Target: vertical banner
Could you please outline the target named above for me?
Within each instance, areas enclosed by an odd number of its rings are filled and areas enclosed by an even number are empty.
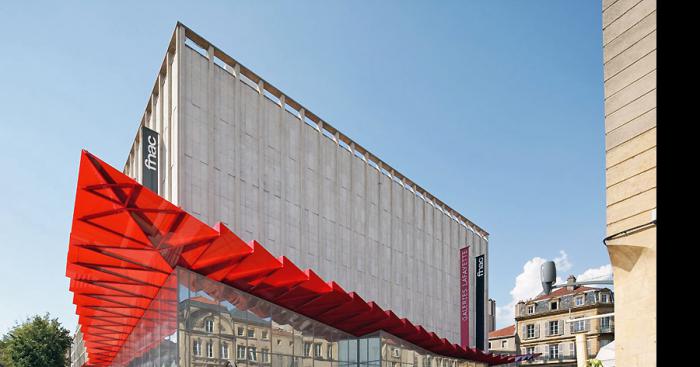
[[[475,303],[476,325],[475,323],[476,342],[476,346],[478,349],[485,350],[484,335],[485,335],[484,302],[485,304],[484,293],[485,265],[485,255],[476,256],[476,277],[475,292],[476,296]]]
[[[141,147],[143,163],[142,172],[142,184],[154,192],[158,193],[158,181],[159,141],[158,133],[144,126],[141,128]]]
[[[460,328],[461,346],[465,348],[469,348],[469,247],[460,248]]]

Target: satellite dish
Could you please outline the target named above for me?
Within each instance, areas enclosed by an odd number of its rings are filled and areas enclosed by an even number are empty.
[[[548,261],[543,263],[541,267],[541,280],[543,289],[543,293],[546,295],[550,294],[553,285],[556,279],[556,264],[552,261]]]

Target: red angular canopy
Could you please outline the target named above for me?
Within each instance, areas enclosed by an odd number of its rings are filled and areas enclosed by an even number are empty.
[[[514,362],[515,356],[497,355],[459,346],[371,302],[367,302],[354,292],[347,292],[337,283],[324,280],[310,269],[302,270],[284,256],[276,258],[256,241],[244,242],[221,223],[212,228],[86,151],[82,151],[66,271],[86,346],[90,366],[109,366],[130,334],[139,330],[133,327],[141,320],[147,322],[153,317],[145,312],[160,289],[175,290],[175,285],[164,284],[176,266],[181,266],[356,336],[360,336],[380,330],[388,332],[436,354],[482,362],[492,365]],[[166,328],[157,328],[162,335],[148,335],[151,341],[139,352],[145,352],[165,335],[172,334],[178,326],[172,321]],[[175,314],[177,305],[172,304],[172,310],[160,304],[159,309]]]

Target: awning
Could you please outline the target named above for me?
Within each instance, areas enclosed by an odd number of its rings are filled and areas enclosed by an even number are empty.
[[[353,292],[347,292],[338,283],[323,280],[311,269],[301,270],[286,257],[275,257],[256,241],[245,243],[221,223],[212,228],[84,150],[81,158],[66,273],[71,279],[70,285],[86,346],[90,365],[105,366],[110,364],[176,265],[181,266],[259,297],[356,336],[384,330],[436,354],[482,362],[492,365],[514,362],[515,356],[490,354],[474,348],[463,348],[387,310]],[[174,323],[167,328],[159,328],[160,335],[151,335],[153,342],[175,331],[177,327]]]

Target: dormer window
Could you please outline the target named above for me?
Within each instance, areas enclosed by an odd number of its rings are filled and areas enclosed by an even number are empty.
[[[534,314],[535,312],[535,305],[528,305],[527,308],[527,314]]]
[[[550,310],[558,310],[558,306],[559,302],[557,301],[553,301],[551,302],[550,303]]]
[[[206,332],[211,333],[213,332],[214,327],[214,323],[212,319],[207,319],[205,322],[205,328]]]
[[[601,302],[604,303],[609,303],[609,294],[605,293],[601,293]]]
[[[575,306],[583,306],[584,304],[584,296],[579,296],[575,298]]]

